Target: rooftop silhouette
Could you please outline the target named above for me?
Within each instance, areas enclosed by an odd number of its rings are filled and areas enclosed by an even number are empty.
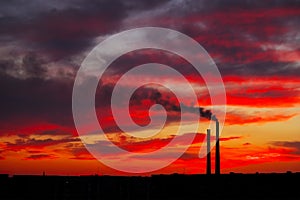
[[[5,175],[0,175],[0,186],[1,188],[0,199],[86,199],[129,199],[150,200],[171,199],[171,200],[182,199],[210,199],[299,199],[298,184],[296,184],[300,177],[300,173],[293,173],[289,172],[280,174],[237,174],[233,173],[217,175],[213,174],[209,175],[184,175],[180,174],[164,175],[153,175],[150,177],[132,176],[134,177],[124,176],[46,176],[16,175],[12,177]]]

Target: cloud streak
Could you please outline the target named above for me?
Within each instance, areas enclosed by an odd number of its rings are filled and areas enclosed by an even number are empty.
[[[278,147],[282,147],[286,148],[291,149],[293,154],[300,155],[300,141],[273,141],[275,142],[271,142],[271,144]]]

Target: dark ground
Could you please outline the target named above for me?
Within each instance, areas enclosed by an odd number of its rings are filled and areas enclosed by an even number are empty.
[[[151,177],[133,177],[101,176],[17,176],[9,177],[6,175],[0,175],[0,200],[11,199],[55,199],[53,200],[82,199],[86,200],[93,199],[118,199],[127,200],[131,199],[146,200],[151,200],[200,199],[283,199],[281,200],[291,199],[300,200],[300,173],[287,173],[285,174],[226,174],[217,176],[215,175],[181,175],[177,174],[171,175],[155,175]]]

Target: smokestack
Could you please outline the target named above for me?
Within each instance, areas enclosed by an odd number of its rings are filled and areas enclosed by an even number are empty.
[[[220,151],[219,136],[219,122],[217,118],[215,116],[216,121],[215,119],[216,123],[216,150],[215,154],[216,152],[215,159],[215,174],[219,175],[220,173]]]
[[[211,160],[210,145],[210,136],[211,138],[210,133],[210,129],[207,129],[207,138],[206,136],[207,140],[207,165],[206,174],[209,175],[211,174]]]

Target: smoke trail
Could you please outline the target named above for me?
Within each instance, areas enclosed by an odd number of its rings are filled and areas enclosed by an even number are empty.
[[[217,121],[217,119],[215,115],[214,116],[212,112],[211,111],[211,110],[203,108],[204,107],[195,107],[187,106],[183,104],[182,104],[179,106],[186,108],[184,109],[191,113],[200,113],[200,116],[207,119],[215,121]]]
[[[217,119],[215,115],[211,112],[211,110],[203,108],[204,107],[197,107],[187,106],[184,104],[183,103],[177,104],[175,102],[171,102],[170,100],[163,98],[163,95],[158,91],[156,91],[154,95],[151,96],[155,103],[162,105],[167,111],[170,111],[181,112],[181,108],[183,108],[187,111],[191,113],[200,113],[200,116],[207,119],[217,121]]]

